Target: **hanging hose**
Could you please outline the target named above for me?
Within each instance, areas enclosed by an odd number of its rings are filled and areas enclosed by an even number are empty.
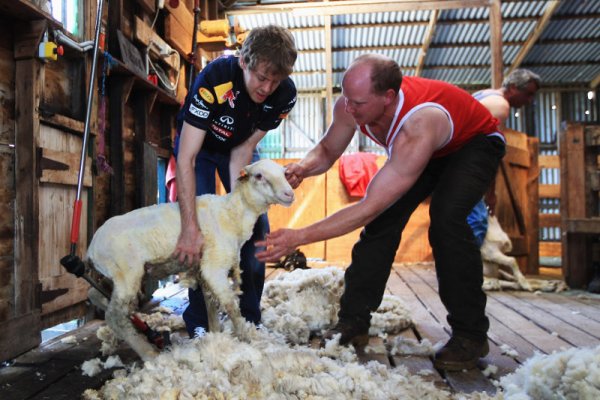
[[[106,158],[105,151],[105,139],[106,117],[106,78],[108,75],[111,68],[117,64],[108,51],[104,51],[104,60],[102,74],[98,115],[98,131],[97,135],[98,139],[98,145],[96,157],[96,163],[99,169],[99,170],[112,175],[113,171]]]

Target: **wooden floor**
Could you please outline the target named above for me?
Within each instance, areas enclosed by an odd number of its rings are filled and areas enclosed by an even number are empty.
[[[588,347],[600,344],[600,297],[573,291],[557,294],[549,293],[507,292],[488,292],[487,313],[490,319],[490,354],[481,361],[479,368],[465,372],[443,373],[434,369],[428,357],[405,357],[386,354],[360,354],[361,361],[376,359],[392,368],[398,365],[406,365],[414,374],[425,369],[432,372],[424,377],[431,380],[440,387],[463,393],[478,391],[494,393],[496,389],[492,381],[513,371],[536,352],[546,354],[559,350],[574,347]],[[82,375],[79,367],[85,361],[99,356],[99,342],[94,333],[103,322],[95,320],[67,335],[75,335],[77,343],[66,343],[58,337],[0,367],[0,399],[6,400],[43,399],[75,399],[87,388],[99,388],[113,373],[109,369],[92,378]],[[408,307],[416,326],[401,333],[405,337],[421,339],[426,338],[432,343],[445,342],[449,337],[449,329],[445,318],[446,314],[437,294],[437,284],[433,267],[426,264],[403,264],[394,267],[387,286],[388,293],[399,296]],[[169,292],[161,303],[181,312],[185,306],[184,291],[178,290]],[[125,363],[137,360],[135,354],[123,344],[118,353]],[[497,367],[497,373],[488,378],[481,372],[490,364]],[[502,348],[508,346],[517,352],[513,357],[503,354]],[[282,270],[267,270],[268,280],[284,271]],[[373,344],[381,343],[381,338],[371,338]]]

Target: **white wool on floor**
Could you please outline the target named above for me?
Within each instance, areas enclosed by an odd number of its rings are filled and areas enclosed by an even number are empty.
[[[261,302],[262,310],[262,323],[271,331],[276,332],[286,337],[289,342],[298,344],[307,343],[311,332],[317,333],[333,326],[338,321],[339,301],[344,289],[344,271],[336,266],[319,269],[298,269],[291,272],[284,273],[273,279],[266,282]],[[381,304],[377,311],[373,313],[369,334],[374,336],[386,333],[396,333],[412,325],[410,315],[403,303],[397,296],[385,295]]]
[[[121,368],[125,367],[125,366],[118,355],[116,356],[109,356],[103,363],[100,358],[96,358],[89,360],[83,362],[81,366],[82,374],[92,377],[98,374],[104,369],[117,368]]]
[[[118,377],[109,381],[97,392],[89,390],[85,392],[85,399],[137,399],[156,398],[189,399],[278,399],[299,398],[322,399],[453,399],[449,392],[438,389],[431,383],[416,375],[410,375],[404,367],[391,369],[384,365],[374,362],[363,365],[357,363],[356,359],[345,361],[330,358],[323,354],[334,353],[333,347],[340,347],[335,340],[330,341],[330,350],[318,350],[302,347],[290,347],[268,333],[258,330],[250,343],[241,342],[230,335],[222,333],[209,333],[202,338],[191,340],[144,363],[144,368],[135,370],[125,377]]]
[[[415,339],[405,338],[401,336],[396,336],[398,337],[393,338],[388,345],[390,348],[390,355],[399,355],[432,356],[435,352],[434,346],[432,344],[428,339],[424,339],[420,342]]]
[[[166,307],[156,307],[150,314],[136,313],[140,319],[141,319],[151,328],[159,332],[166,331],[170,332],[185,328],[185,324],[181,315],[175,315],[172,310]]]
[[[77,339],[74,335],[70,335],[60,339],[60,342],[66,344],[78,344]]]
[[[102,342],[100,350],[102,355],[104,356],[113,354],[117,350],[119,342],[118,338],[117,338],[112,330],[108,326],[104,325],[96,330],[96,335]]]
[[[501,352],[501,353],[510,357],[517,358],[519,355],[519,353],[514,349],[508,345],[507,344],[503,344],[500,346]]]
[[[102,366],[102,362],[99,358],[95,358],[93,359],[84,361],[81,366],[82,374],[88,376],[92,377],[96,375],[101,372],[103,368]]]
[[[600,346],[593,348],[574,348],[546,355],[537,354],[530,358],[519,368],[515,372],[500,379],[500,383],[504,391],[505,400],[538,399],[593,400],[600,399]]]

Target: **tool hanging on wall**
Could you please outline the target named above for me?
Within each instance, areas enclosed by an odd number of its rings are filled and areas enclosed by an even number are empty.
[[[98,4],[96,18],[96,24],[91,71],[89,82],[87,104],[82,145],[80,167],[79,167],[77,191],[73,214],[70,239],[70,253],[61,258],[60,262],[67,271],[78,277],[84,278],[88,283],[108,299],[110,299],[110,295],[105,288],[86,272],[86,267],[82,260],[76,255],[82,207],[81,194],[83,183],[87,145],[87,141],[89,137],[91,110],[93,99],[97,61],[98,57],[100,29],[103,4],[104,0],[98,0]],[[134,326],[140,331],[146,335],[149,341],[161,349],[170,343],[168,335],[158,333],[152,329],[142,320],[137,315],[132,314],[130,318]]]
[[[89,139],[91,109],[93,102],[93,98],[95,83],[96,68],[98,56],[98,47],[100,32],[102,11],[104,0],[98,0],[97,10],[95,24],[95,31],[90,79],[89,80],[88,93],[84,126],[81,155],[79,168],[77,189],[73,212],[70,240],[70,254],[61,259],[61,264],[70,272],[70,266],[73,265],[74,259],[78,259],[76,253],[79,236],[79,231],[82,205],[81,196],[85,166],[88,137]]]

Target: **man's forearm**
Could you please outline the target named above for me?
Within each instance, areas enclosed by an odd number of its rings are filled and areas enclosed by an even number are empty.
[[[182,229],[190,224],[195,223],[197,224],[197,220],[195,204],[195,183],[194,170],[188,165],[184,165],[181,162],[178,167],[177,173],[178,181],[177,187],[178,191],[178,199],[180,210]]]
[[[325,148],[321,146],[317,146],[306,155],[298,164],[302,167],[306,175],[303,178],[311,176],[319,175],[327,171],[334,163],[336,158],[329,155],[325,149]]]

